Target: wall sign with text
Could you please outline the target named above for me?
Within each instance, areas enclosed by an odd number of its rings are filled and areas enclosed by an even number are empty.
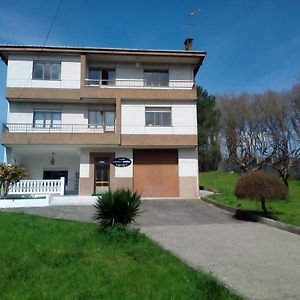
[[[132,162],[131,161],[129,158],[123,157],[118,157],[114,159],[113,158],[112,164],[116,167],[126,167],[130,166]]]

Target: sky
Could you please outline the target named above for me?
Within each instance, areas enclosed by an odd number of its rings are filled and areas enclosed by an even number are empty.
[[[117,0],[104,1],[98,0],[63,0],[62,4],[46,44],[57,46],[73,46],[150,49],[183,50],[183,42],[186,37],[194,38],[193,50],[207,50],[207,55],[195,81],[213,94],[250,92],[255,93],[270,90],[280,91],[288,89],[300,80],[300,0],[201,0],[150,0],[127,1]],[[60,0],[0,0],[0,44],[31,45],[43,45]],[[0,123],[5,122],[6,118],[7,105],[5,97],[6,66],[0,61]],[[198,12],[189,18],[190,12]],[[0,161],[3,154],[0,149]]]

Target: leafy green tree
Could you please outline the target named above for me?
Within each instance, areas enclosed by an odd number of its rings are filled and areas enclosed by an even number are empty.
[[[1,195],[7,195],[9,191],[9,188],[14,185],[14,184],[27,176],[27,173],[25,168],[16,164],[11,164],[1,163],[0,166],[0,185]]]
[[[217,169],[218,165],[222,158],[220,149],[219,138],[220,124],[219,126],[220,118],[220,111],[216,107],[216,103],[214,95],[209,95],[207,91],[201,87],[197,85],[197,113],[198,135],[198,146],[199,166],[199,170],[202,171],[214,170]]]

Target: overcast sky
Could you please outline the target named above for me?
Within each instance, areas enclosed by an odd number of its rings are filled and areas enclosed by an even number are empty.
[[[194,37],[194,50],[205,50],[208,54],[197,76],[197,83],[207,89],[209,93],[224,93],[257,92],[287,89],[300,79],[300,0],[204,0],[200,1],[186,0],[146,0],[130,1],[112,0],[108,1],[90,0],[64,0],[46,45],[88,46],[103,47],[182,50],[184,38],[188,36]],[[14,44],[43,45],[45,38],[60,0],[0,0],[0,44]],[[6,115],[5,84],[6,67],[1,61],[0,70],[0,121],[5,122]],[[201,11],[188,18],[190,12],[199,11]]]

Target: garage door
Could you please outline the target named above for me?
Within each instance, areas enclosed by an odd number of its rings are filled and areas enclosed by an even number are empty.
[[[134,165],[134,189],[141,193],[143,197],[179,197],[178,170],[178,153],[177,149],[154,149],[138,150],[134,150],[134,155],[133,159]]]

